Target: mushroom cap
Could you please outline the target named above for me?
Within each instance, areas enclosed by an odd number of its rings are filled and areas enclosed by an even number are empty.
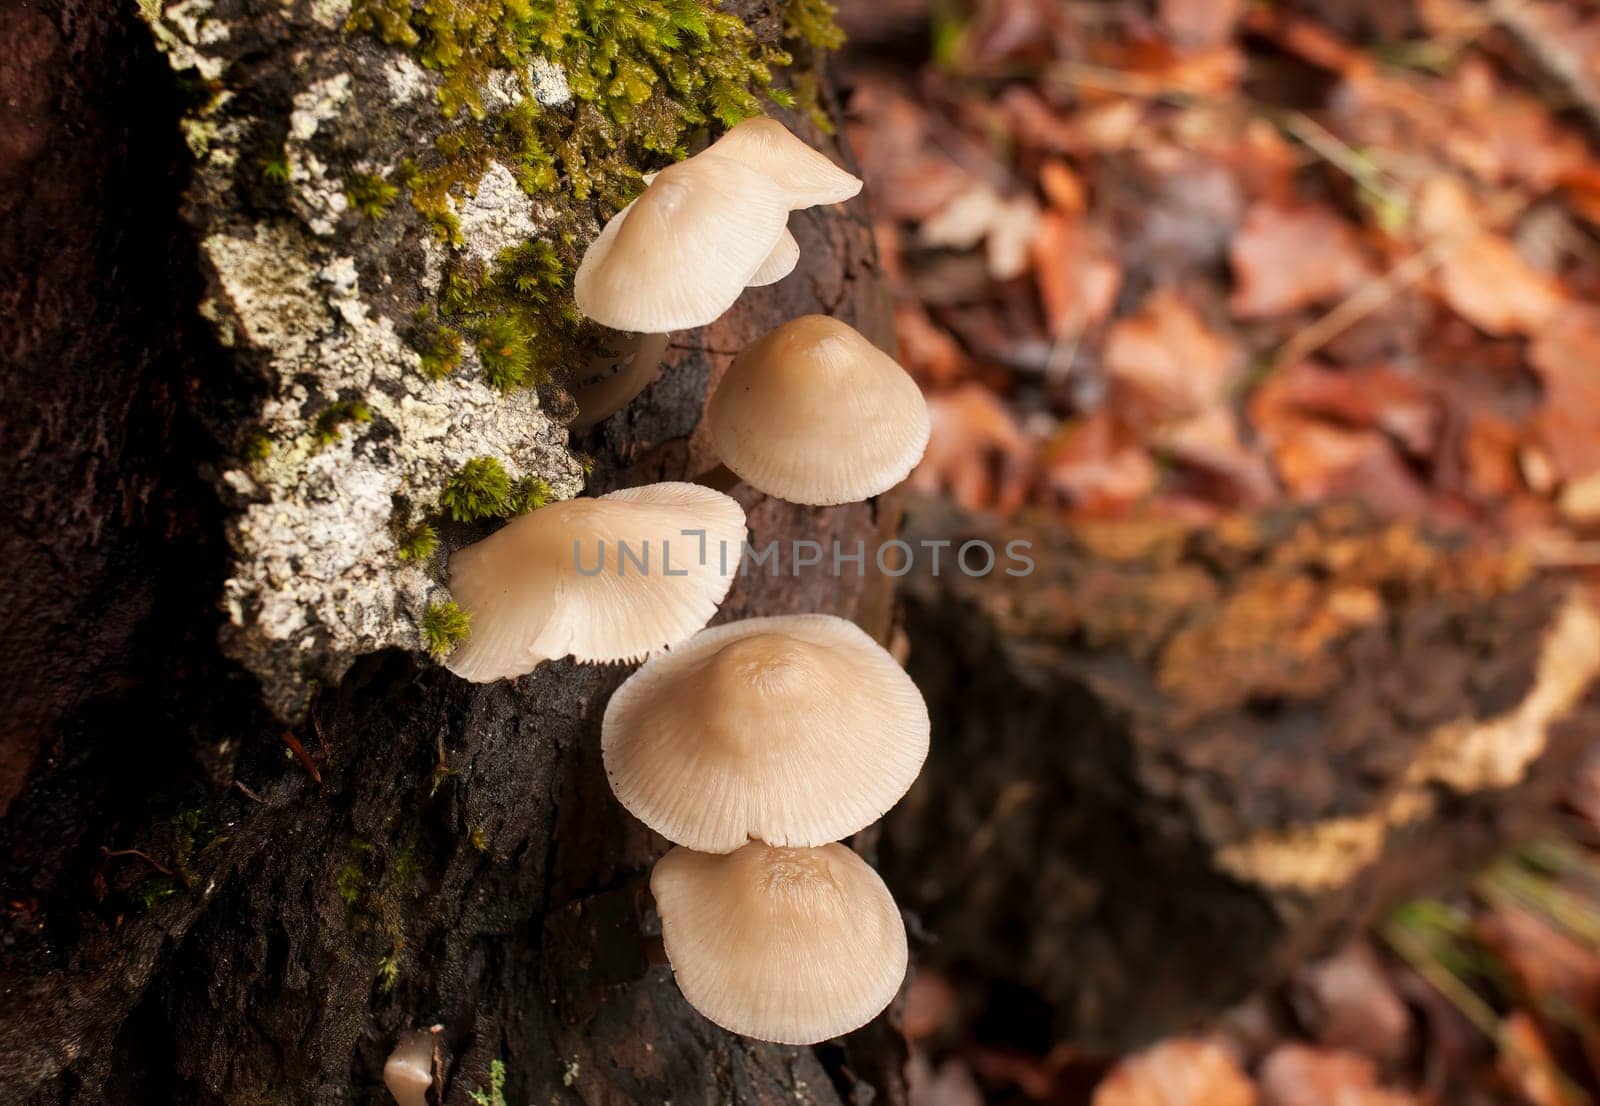
[[[426,1106],[426,1094],[433,1082],[434,1031],[430,1029],[419,1029],[401,1037],[385,1063],[383,1073],[384,1083],[399,1106]]]
[[[765,117],[754,117],[740,122],[709,147],[706,152],[736,160],[765,174],[779,185],[792,209],[839,203],[855,197],[863,187],[863,181],[840,168],[822,153],[812,148],[776,120]]]
[[[641,195],[614,216],[588,248],[574,278],[574,298],[583,314],[613,329],[645,333],[664,333],[707,325],[729,309],[785,233],[788,206],[781,188],[758,170],[707,152],[662,170]]]
[[[602,745],[605,768],[616,796],[631,813],[669,840],[703,852],[728,853],[754,838],[775,845],[814,846],[844,838],[874,821],[902,797],[919,772],[929,746],[929,716],[921,694],[900,666],[863,630],[843,618],[814,614],[749,619],[703,630],[687,642],[650,660],[614,693],[603,716]]]
[[[655,865],[650,882],[661,920],[665,949],[681,991],[695,1009],[722,1028],[762,1040],[803,1046],[838,1036],[867,1023],[893,1000],[904,978],[909,956],[901,913],[879,875],[850,849],[836,843],[802,850],[755,842],[729,854],[710,855],[675,847]]]
[[[463,678],[480,683],[524,674],[543,661],[571,654],[581,662],[633,661],[686,638],[710,620],[728,590],[742,553],[746,522],[742,508],[728,496],[692,483],[661,483],[551,504],[518,518],[484,540],[456,552],[450,559],[451,597],[472,616],[468,635],[450,656],[447,667]]]
[[[930,433],[929,415],[920,388],[895,361],[848,325],[826,316],[808,315],[787,322],[744,349],[731,363],[707,406],[706,424],[722,462],[745,482],[766,493],[800,504],[828,505],[859,501],[881,493],[907,477],[923,455]]]
[[[790,274],[796,267],[800,254],[798,242],[790,231],[786,228],[778,243],[773,249],[749,282],[749,286],[754,287],[766,286],[777,282]]]

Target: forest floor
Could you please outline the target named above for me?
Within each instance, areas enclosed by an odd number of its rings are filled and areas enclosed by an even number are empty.
[[[852,39],[841,60],[850,138],[863,167],[893,294],[903,361],[928,391],[936,431],[914,485],[980,511],[1043,509],[1071,518],[1154,515],[1206,522],[1237,510],[1353,496],[1380,512],[1516,542],[1545,569],[1593,577],[1600,547],[1600,4],[1538,0],[1315,0],[1256,4],[1227,0],[846,0],[840,17]],[[1390,1106],[1521,1101],[1537,1106],[1578,1106],[1600,1096],[1600,757],[1571,789],[1566,837],[1509,855],[1451,897],[1402,906],[1372,934],[1196,1036],[1171,1039],[1129,1058],[1022,1049],[962,1022],[951,986],[926,970],[914,977],[905,1022],[915,1052],[914,1106],[1090,1102],[1100,1106]]]

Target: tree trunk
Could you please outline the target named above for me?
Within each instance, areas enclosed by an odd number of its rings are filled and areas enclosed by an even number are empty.
[[[1600,621],[1584,596],[1535,575],[1510,552],[1374,521],[1352,507],[1289,512],[1193,532],[1168,524],[1100,524],[1068,530],[1036,519],[1003,526],[920,501],[908,507],[906,541],[947,544],[939,574],[925,555],[903,583],[911,672],[928,699],[934,725],[931,758],[908,799],[886,817],[881,836],[885,878],[935,938],[924,955],[967,983],[960,991],[1003,1042],[1131,1047],[1201,1021],[1345,938],[1398,898],[1469,874],[1495,850],[1551,822],[1557,786],[1600,730]],[[1028,575],[967,577],[955,553],[973,539],[1000,549],[1023,541],[1036,566]]]
[[[27,1102],[320,1103],[384,1101],[382,1062],[401,1033],[440,1024],[442,1102],[464,1105],[503,1061],[507,1102],[837,1102],[865,1079],[890,1102],[901,1099],[894,1034],[869,1029],[838,1048],[769,1047],[721,1032],[687,1008],[651,947],[647,869],[666,845],[629,819],[608,793],[598,759],[598,714],[626,670],[555,662],[518,681],[468,686],[416,652],[415,609],[396,601],[389,649],[371,651],[320,608],[305,639],[256,637],[251,535],[239,522],[262,503],[287,512],[307,485],[244,466],[240,446],[293,396],[306,420],[317,415],[316,351],[386,315],[399,327],[424,298],[413,212],[357,225],[346,212],[325,236],[293,180],[288,203],[217,183],[255,156],[240,120],[293,135],[292,111],[322,109],[297,95],[345,50],[359,91],[381,47],[280,6],[167,9],[169,60],[184,48],[228,55],[220,77],[190,55],[178,84],[135,13],[101,0],[0,9],[7,111],[0,119],[4,379],[3,536],[14,578],[0,759],[5,917],[0,955],[0,1049],[12,1094]],[[752,291],[714,327],[675,337],[662,378],[630,408],[574,442],[591,460],[590,492],[696,474],[707,461],[692,435],[708,385],[730,352],[795,313],[833,312],[880,339],[888,336],[869,228],[853,205],[796,216],[802,270],[777,286]],[[888,589],[873,575],[755,575],[739,578],[719,617],[825,610],[886,630]],[[313,328],[257,336],[250,327],[288,319],[298,304],[280,296],[255,315],[251,297],[296,265],[345,251],[381,299]],[[816,511],[740,492],[753,540],[868,540],[896,523],[884,502]],[[368,364],[374,420],[329,446],[351,472],[405,451],[394,411],[423,384],[394,385]],[[526,474],[565,479],[567,401],[554,384],[520,402],[543,453],[510,455]],[[298,242],[256,289],[227,250],[274,235]],[[318,126],[346,145],[362,126],[381,143],[387,108],[369,99]],[[764,44],[781,34],[777,9],[756,1],[735,7]],[[346,280],[326,265],[314,288],[336,309]],[[426,595],[443,573],[437,557],[414,589]],[[483,531],[446,531],[446,547]]]

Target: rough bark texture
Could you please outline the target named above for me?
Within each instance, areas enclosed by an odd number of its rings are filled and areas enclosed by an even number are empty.
[[[926,771],[883,827],[882,864],[892,887],[934,938],[926,956],[970,981],[977,1023],[1007,1042],[1133,1045],[1215,1013],[1357,927],[1395,897],[1465,871],[1550,812],[1552,785],[1600,727],[1600,697],[1587,692],[1600,661],[1593,610],[1554,582],[1533,579],[1504,553],[1370,521],[1345,508],[1245,521],[1194,534],[1169,525],[1089,526],[1070,533],[1045,523],[998,526],[922,502],[908,509],[907,540],[1031,542],[1032,575],[968,578],[947,551],[937,578],[926,555],[904,583],[910,670],[928,698],[935,729]]]
[[[761,1046],[717,1031],[688,1009],[650,948],[647,867],[665,846],[628,819],[608,793],[598,761],[598,712],[626,671],[553,664],[514,684],[470,687],[413,654],[392,650],[357,661],[340,685],[314,698],[296,759],[251,676],[219,652],[226,516],[205,469],[224,463],[213,432],[261,403],[261,370],[217,346],[195,314],[206,266],[177,216],[188,170],[172,76],[131,11],[98,0],[0,8],[7,110],[0,119],[0,351],[4,350],[0,526],[14,581],[0,745],[0,994],[0,1049],[12,1096],[34,1103],[325,1103],[382,1101],[381,1063],[402,1031],[441,1023],[444,1102],[459,1106],[505,1061],[508,1102],[835,1102],[866,1078],[883,1101],[899,1100],[898,1047],[883,1029],[822,1051]],[[869,229],[855,207],[797,217],[803,271],[777,286],[753,292],[714,328],[679,336],[662,379],[631,409],[572,444],[595,459],[591,491],[692,474],[704,465],[689,436],[721,356],[794,313],[828,310],[881,337],[885,332]],[[818,574],[738,579],[721,618],[820,609],[883,629],[888,609],[881,579]],[[885,503],[809,511],[742,493],[754,540],[871,536],[895,522]]]

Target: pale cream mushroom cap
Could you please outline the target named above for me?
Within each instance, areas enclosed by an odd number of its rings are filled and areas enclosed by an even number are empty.
[[[917,384],[896,362],[848,325],[826,316],[809,315],[785,323],[743,350],[731,363],[707,406],[706,424],[720,460],[751,487],[800,504],[829,505],[859,501],[884,492],[908,476],[924,453],[931,428],[927,408]]]
[[[788,206],[781,188],[761,172],[723,157],[704,154],[661,170],[641,195],[608,222],[582,259],[574,279],[574,299],[581,313],[613,329],[643,333],[664,333],[707,325],[725,312],[757,273],[786,230]]]
[[[426,1106],[426,1094],[433,1082],[434,1029],[420,1029],[402,1036],[386,1061],[383,1072],[384,1084],[399,1106]]]
[[[929,716],[920,692],[892,657],[859,627],[840,617],[814,614],[750,619],[702,630],[687,642],[651,659],[613,694],[603,718],[602,745],[605,768],[615,795],[632,814],[667,839],[703,852],[726,853],[757,839],[776,845],[815,846],[843,838],[874,822],[903,796],[919,772],[929,746]]]
[[[904,978],[909,957],[902,915],[878,874],[852,851],[837,843],[809,849],[778,848],[757,841],[729,854],[711,855],[676,847],[655,864],[650,884],[661,920],[665,949],[681,991],[695,1009],[721,1027],[756,1039],[789,1044],[811,1044],[841,1035],[869,1022],[893,1000]]]
[[[514,520],[493,535],[455,553],[450,560],[451,597],[471,616],[468,634],[447,660],[448,668],[465,679],[480,683],[524,674],[543,661],[570,655],[587,662],[631,661],[683,640],[710,621],[737,571],[745,535],[745,515],[737,502],[714,490],[688,483],[658,483],[588,498],[553,503]]]
[[[843,202],[857,195],[863,186],[863,181],[840,168],[820,152],[812,148],[776,120],[764,116],[743,120],[709,147],[706,153],[734,159],[767,175],[784,191],[789,207],[796,209]]]
[[[754,287],[766,286],[777,282],[790,274],[796,267],[800,254],[799,245],[791,232],[786,229],[781,238],[749,282],[749,286]]]

